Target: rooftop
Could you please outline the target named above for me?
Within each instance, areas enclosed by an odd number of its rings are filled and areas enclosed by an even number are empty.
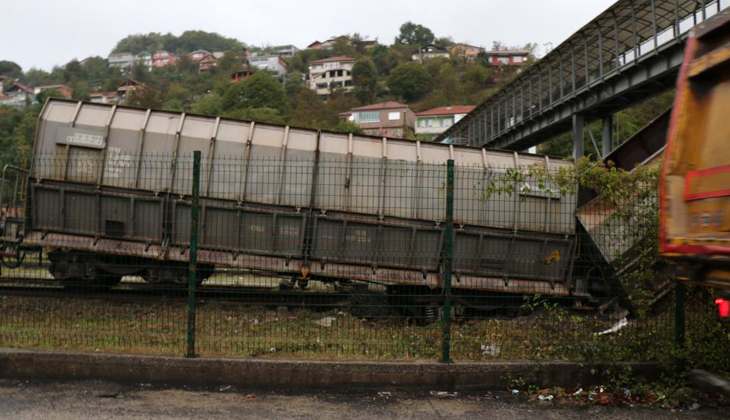
[[[379,110],[382,109],[393,109],[408,108],[407,104],[400,103],[392,101],[381,103],[364,106],[352,109],[351,111]]]
[[[518,50],[491,50],[485,52],[489,55],[528,55],[532,53],[528,51]]]
[[[450,106],[440,107],[424,111],[416,114],[418,116],[425,116],[448,115],[463,114],[467,114],[476,108],[472,105],[462,106],[464,105],[457,105],[455,106]]]
[[[310,64],[317,64],[331,62],[352,62],[356,61],[352,58],[343,56],[335,56],[337,57],[333,57],[317,60],[311,61]]]
[[[452,49],[460,46],[470,48],[482,48],[480,47],[464,43],[457,43],[449,47]]]

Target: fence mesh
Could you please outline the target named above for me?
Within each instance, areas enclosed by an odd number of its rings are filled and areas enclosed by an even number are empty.
[[[212,160],[204,153],[197,166],[193,155],[85,155],[81,149],[69,148],[51,155],[37,154],[27,169],[9,168],[3,178],[2,211],[3,264],[0,279],[0,346],[175,354],[366,359],[585,359],[616,351],[632,360],[659,360],[674,343],[676,326],[672,283],[650,243],[655,205],[655,186],[640,185],[620,204],[581,198],[577,186],[548,164],[535,168],[455,166],[439,164],[394,162],[386,159],[294,159],[235,156]],[[695,324],[712,317],[708,291],[691,290],[685,302],[688,340]],[[197,230],[191,220],[195,208],[198,213]],[[193,185],[200,187],[196,204]],[[190,276],[192,252],[195,275]]]

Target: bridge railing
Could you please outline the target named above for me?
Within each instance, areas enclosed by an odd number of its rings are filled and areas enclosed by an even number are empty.
[[[440,140],[466,143],[476,146],[487,146],[519,125],[592,88],[634,66],[645,58],[658,54],[664,49],[682,42],[691,28],[730,6],[730,0],[697,1],[679,0],[649,0],[637,1],[621,0],[599,16],[514,79],[441,136]]]

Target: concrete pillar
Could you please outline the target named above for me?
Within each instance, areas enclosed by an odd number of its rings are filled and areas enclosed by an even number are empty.
[[[573,128],[572,132],[573,134],[573,157],[576,162],[579,158],[584,157],[584,123],[585,119],[583,115],[578,113],[574,113],[572,118],[572,122]]]
[[[613,120],[612,115],[608,115],[602,119],[602,155],[604,158],[612,151],[613,147],[612,143],[613,135]]]

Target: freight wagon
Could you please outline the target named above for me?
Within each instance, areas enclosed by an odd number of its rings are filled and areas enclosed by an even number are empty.
[[[487,192],[511,170],[537,165],[553,172],[572,163],[545,156],[451,145],[328,132],[181,113],[50,99],[40,115],[27,184],[24,218],[5,220],[5,249],[39,246],[50,250],[51,272],[56,279],[114,285],[125,275],[136,275],[151,283],[187,283],[192,181],[192,151],[202,151],[200,186],[199,275],[201,282],[219,268],[230,267],[324,281],[380,283],[391,288],[420,287],[438,290],[443,282],[446,209],[446,161],[455,161],[453,289],[471,292],[534,293],[587,299],[591,293],[587,282],[571,277],[576,245],[576,194],[559,192],[559,186],[526,178],[511,191]]]

